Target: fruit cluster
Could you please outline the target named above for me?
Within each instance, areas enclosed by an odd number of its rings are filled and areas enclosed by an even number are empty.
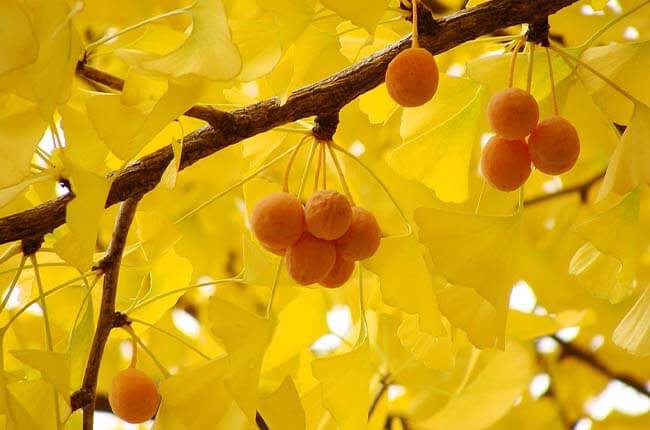
[[[254,208],[251,218],[251,227],[256,237],[264,247],[275,254],[284,256],[287,270],[294,281],[302,285],[317,283],[329,288],[336,288],[344,284],[350,277],[354,269],[354,262],[371,257],[379,247],[381,232],[376,219],[373,214],[363,208],[352,206],[348,198],[334,190],[321,190],[316,192],[309,198],[304,207],[298,199],[288,192],[277,192],[264,197]]]
[[[557,175],[567,172],[575,165],[580,151],[579,135],[570,122],[558,115],[553,116],[539,123],[539,109],[536,100],[529,92],[515,88],[508,88],[494,95],[489,102],[487,113],[489,123],[496,135],[489,140],[482,153],[481,166],[483,174],[490,184],[501,191],[514,191],[525,183],[531,172],[531,163],[541,172],[552,175]]]

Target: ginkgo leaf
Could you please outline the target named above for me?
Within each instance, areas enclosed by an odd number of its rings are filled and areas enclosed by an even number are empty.
[[[505,345],[504,337],[510,292],[515,280],[517,265],[516,261],[521,247],[520,217],[516,215],[509,217],[481,216],[461,214],[423,208],[415,210],[415,219],[420,229],[419,236],[421,242],[429,249],[435,268],[450,284],[473,288],[494,307],[496,314],[496,330],[499,348]]]
[[[181,234],[177,226],[168,219],[160,212],[153,212],[139,211],[136,215],[137,227],[137,231],[141,246],[147,259],[154,260],[166,253],[181,239]]]
[[[468,338],[472,344],[479,348],[486,348],[493,347],[498,337],[503,336],[499,331],[497,327],[499,320],[495,307],[485,299],[479,295],[475,289],[453,285],[449,285],[438,293],[438,298],[440,306],[440,310],[454,327],[458,327],[467,333]]]
[[[11,95],[0,95],[0,188],[4,188],[18,183],[30,173],[30,163],[37,146],[47,127],[47,123],[41,119],[38,106],[33,103]]]
[[[533,364],[528,351],[522,345],[512,342],[507,345],[506,350],[497,354],[465,389],[455,396],[451,397],[446,406],[423,424],[421,428],[453,430],[479,430],[487,427],[502,417],[512,407],[515,400],[527,387],[533,375]]]
[[[614,343],[620,347],[633,354],[645,356],[650,355],[650,320],[647,315],[650,315],[650,288],[646,288],[627,314],[624,317],[616,328],[612,336]]]
[[[190,429],[199,428],[209,430],[219,428],[219,420],[226,414],[231,403],[231,397],[224,383],[224,379],[228,366],[228,359],[224,355],[212,360],[207,363],[188,368],[160,382],[159,389],[162,398],[161,413],[164,409],[169,413],[161,415],[171,415]],[[169,429],[175,428],[166,426],[164,418],[160,424],[160,428]]]
[[[92,265],[96,245],[96,241],[109,189],[112,181],[104,176],[99,176],[73,163],[63,163],[75,194],[75,198],[68,204],[66,212],[66,221],[69,231],[55,242],[54,248],[58,255],[67,262],[83,272],[87,271]]]
[[[593,324],[596,320],[596,314],[590,309],[581,311],[571,310],[565,310],[555,315],[540,315],[532,313],[526,313],[511,309],[509,313],[507,331],[508,336],[521,340],[533,339],[552,334],[562,329],[572,327],[584,327]]]
[[[632,118],[612,156],[602,185],[599,192],[599,199],[603,199],[607,194],[614,192],[620,195],[625,195],[640,185],[650,183],[650,107],[643,104],[636,104]]]
[[[451,327],[447,324],[447,333],[440,336],[434,336],[422,330],[419,326],[417,317],[413,316],[406,316],[398,330],[398,335],[403,346],[405,347],[428,368],[436,370],[449,370],[453,368],[455,364],[455,352],[453,346],[451,334]]]
[[[193,22],[191,32],[187,39],[177,48],[166,55],[156,58],[144,58],[138,65],[144,70],[160,74],[167,77],[176,78],[196,76],[215,81],[222,81],[234,78],[240,72],[242,65],[241,58],[236,46],[232,42],[226,16],[221,0],[198,0],[190,9]]]
[[[12,0],[7,0],[0,3],[0,40],[4,41],[3,49],[0,55],[0,74],[28,65],[36,60],[38,53],[38,42],[34,37],[31,20],[22,5]]]
[[[650,41],[628,43],[612,43],[587,49],[579,53],[581,60],[585,62],[634,96],[639,101],[647,106],[650,104],[650,89],[638,79],[639,73],[644,73],[648,67],[647,59],[650,54]],[[580,76],[596,101],[604,112],[608,115],[609,119],[615,123],[629,125],[633,111],[637,109],[631,101],[590,71],[583,68],[578,68]]]
[[[34,36],[38,45],[38,56],[36,60],[0,76],[0,90],[11,92],[22,97],[36,102],[43,118],[49,121],[57,107],[65,103],[70,96],[71,86],[76,66],[81,50],[81,42],[78,34],[71,22],[71,10],[66,0],[27,0],[23,2],[25,11],[29,11]],[[15,39],[13,34],[9,39]]]
[[[70,355],[46,351],[24,349],[26,350],[15,350],[11,352],[15,357],[24,363],[40,372],[43,379],[51,383],[57,390],[62,397],[67,399],[70,394]]]
[[[13,383],[7,385],[9,409],[11,410],[9,422],[13,424],[9,429],[32,430],[55,430],[59,427],[57,421],[57,416],[55,412],[54,396],[52,394],[52,385],[43,379],[38,379],[31,381],[22,381]]]
[[[578,250],[571,261],[570,272],[584,283],[587,288],[613,303],[619,302],[629,295],[634,287],[639,219],[640,201],[640,191],[636,189],[623,198],[615,205],[595,215],[574,227],[574,230],[590,244],[584,245]]]
[[[404,143],[393,152],[390,159],[390,166],[399,173],[409,179],[417,179],[435,191],[437,196],[445,202],[463,202],[468,196],[468,188],[472,150],[478,144],[479,116],[483,114],[483,91],[480,85],[470,80],[462,78],[443,78],[437,95],[432,101],[417,109],[406,109],[403,114],[401,132]],[[447,103],[443,107],[438,101],[438,97],[455,101],[451,107]]]
[[[322,4],[328,8],[334,11],[342,17],[348,19],[354,24],[358,26],[363,27],[372,35],[378,22],[388,7],[389,0],[360,0],[356,1],[336,0],[322,0]]]
[[[382,295],[383,300],[388,304],[406,312],[419,316],[419,326],[422,331],[434,336],[443,336],[446,332],[440,317],[437,304],[435,287],[429,274],[423,255],[423,247],[412,237],[390,237],[382,239],[381,244],[376,254],[370,259],[365,262],[368,268],[379,276]]]
[[[369,402],[369,385],[372,374],[369,345],[367,339],[350,352],[317,359],[312,362],[312,372],[315,378],[320,381],[322,392],[323,402],[342,430],[358,430],[366,427]]]
[[[144,104],[124,104],[124,100],[119,94],[109,94],[97,95],[89,99],[86,104],[88,114],[97,134],[111,150],[116,155],[123,160],[128,160],[133,157],[167,125],[192,106],[198,99],[202,86],[194,82],[189,84],[170,82],[166,91],[151,108],[149,102],[145,100]],[[120,123],[120,128],[114,125]]]
[[[230,303],[215,297],[210,303],[209,316],[214,334],[222,340],[228,352],[227,362],[228,366],[225,378],[225,383],[250,423],[254,423],[256,406],[258,399],[258,385],[262,361],[273,332],[275,323],[271,320],[258,317]]]
[[[289,429],[302,430],[306,429],[305,412],[295,385],[290,377],[287,377],[280,386],[274,393],[267,397],[260,399],[260,412],[269,428],[276,429]]]
[[[108,149],[96,134],[92,124],[89,119],[86,112],[67,105],[59,108],[59,112],[62,118],[61,126],[64,132],[66,144],[65,149],[65,158],[76,165],[82,166],[91,171],[97,173],[105,173],[107,169],[105,165],[105,160],[108,154]]]

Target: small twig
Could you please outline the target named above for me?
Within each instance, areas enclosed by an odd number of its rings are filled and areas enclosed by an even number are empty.
[[[551,337],[562,346],[562,350],[561,357],[574,357],[588,364],[593,368],[612,379],[617,380],[631,387],[641,394],[650,397],[650,389],[643,382],[638,380],[632,376],[614,371],[601,361],[593,354],[570,342],[565,342],[555,335]]]
[[[563,189],[556,192],[546,194],[530,198],[524,201],[525,206],[529,206],[544,202],[564,195],[575,193],[579,193],[583,203],[586,203],[588,199],[588,193],[591,188],[604,177],[606,172],[602,171],[586,181]]]
[[[388,375],[381,378],[380,383],[380,387],[369,407],[368,414],[369,421],[378,406],[381,399],[387,390],[390,385],[389,379],[391,375]]]
[[[73,410],[83,408],[83,430],[92,430],[95,407],[97,382],[104,349],[111,330],[125,323],[123,315],[115,311],[115,305],[121,260],[126,243],[128,232],[134,218],[137,206],[141,197],[137,195],[124,201],[117,216],[112,238],[108,251],[104,258],[98,264],[98,268],[104,273],[103,289],[99,317],[81,388],[71,396],[71,406]]]
[[[256,418],[255,416],[257,427],[261,430],[270,430],[269,426],[268,425],[265,421],[261,414],[259,412],[256,412]]]

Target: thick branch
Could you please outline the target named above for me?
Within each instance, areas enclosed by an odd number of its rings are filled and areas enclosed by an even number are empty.
[[[97,381],[104,349],[111,330],[123,324],[124,320],[115,310],[115,305],[118,281],[121,261],[129,229],[132,223],[141,195],[137,195],[129,198],[123,203],[118,214],[111,242],[106,255],[97,265],[104,275],[103,287],[100,311],[93,341],[85,371],[82,387],[71,396],[71,405],[73,409],[83,408],[83,430],[93,430],[93,418],[95,409]]]
[[[213,127],[205,127],[190,134],[184,140],[181,169],[223,148],[286,123],[316,115],[326,115],[337,111],[350,102],[383,82],[386,67],[395,55],[410,45],[410,37],[406,37],[367,58],[361,62],[345,69],[330,77],[295,91],[283,105],[278,98],[269,99],[229,113],[211,110],[211,117],[206,119]],[[509,26],[536,21],[573,3],[578,0],[492,0],[479,6],[461,11],[437,21],[435,25],[422,29],[420,44],[435,54],[449,50],[462,43]],[[138,160],[119,173],[113,183],[106,203],[107,207],[133,196],[151,191],[159,181],[164,170],[172,159],[172,148],[168,146]],[[0,243],[46,234],[65,222],[65,208],[71,197],[65,196],[20,213],[0,219]]]

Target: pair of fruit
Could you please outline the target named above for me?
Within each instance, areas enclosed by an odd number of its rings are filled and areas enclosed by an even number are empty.
[[[147,374],[133,367],[130,367],[117,373],[113,378],[109,393],[109,403],[114,414],[125,421],[134,424],[140,424],[150,419],[156,414],[161,398],[155,383]]]
[[[251,226],[255,235],[262,245],[275,254],[284,255],[287,271],[295,282],[302,285],[317,283],[329,288],[335,288],[344,284],[354,271],[354,262],[371,257],[376,251],[380,242],[381,232],[375,217],[367,210],[351,205],[348,199],[340,193],[330,190],[322,190],[313,194],[304,207],[297,198],[286,192],[273,193],[265,197],[255,206],[251,218]]]
[[[530,93],[516,88],[508,88],[494,95],[489,103],[487,114],[489,123],[496,135],[489,140],[483,151],[481,161],[481,169],[488,182],[496,188],[503,191],[514,191],[525,183],[531,172],[531,164],[544,173],[552,175],[558,175],[569,171],[576,163],[580,150],[578,133],[571,123],[557,114],[539,123],[539,109],[536,101]]]

